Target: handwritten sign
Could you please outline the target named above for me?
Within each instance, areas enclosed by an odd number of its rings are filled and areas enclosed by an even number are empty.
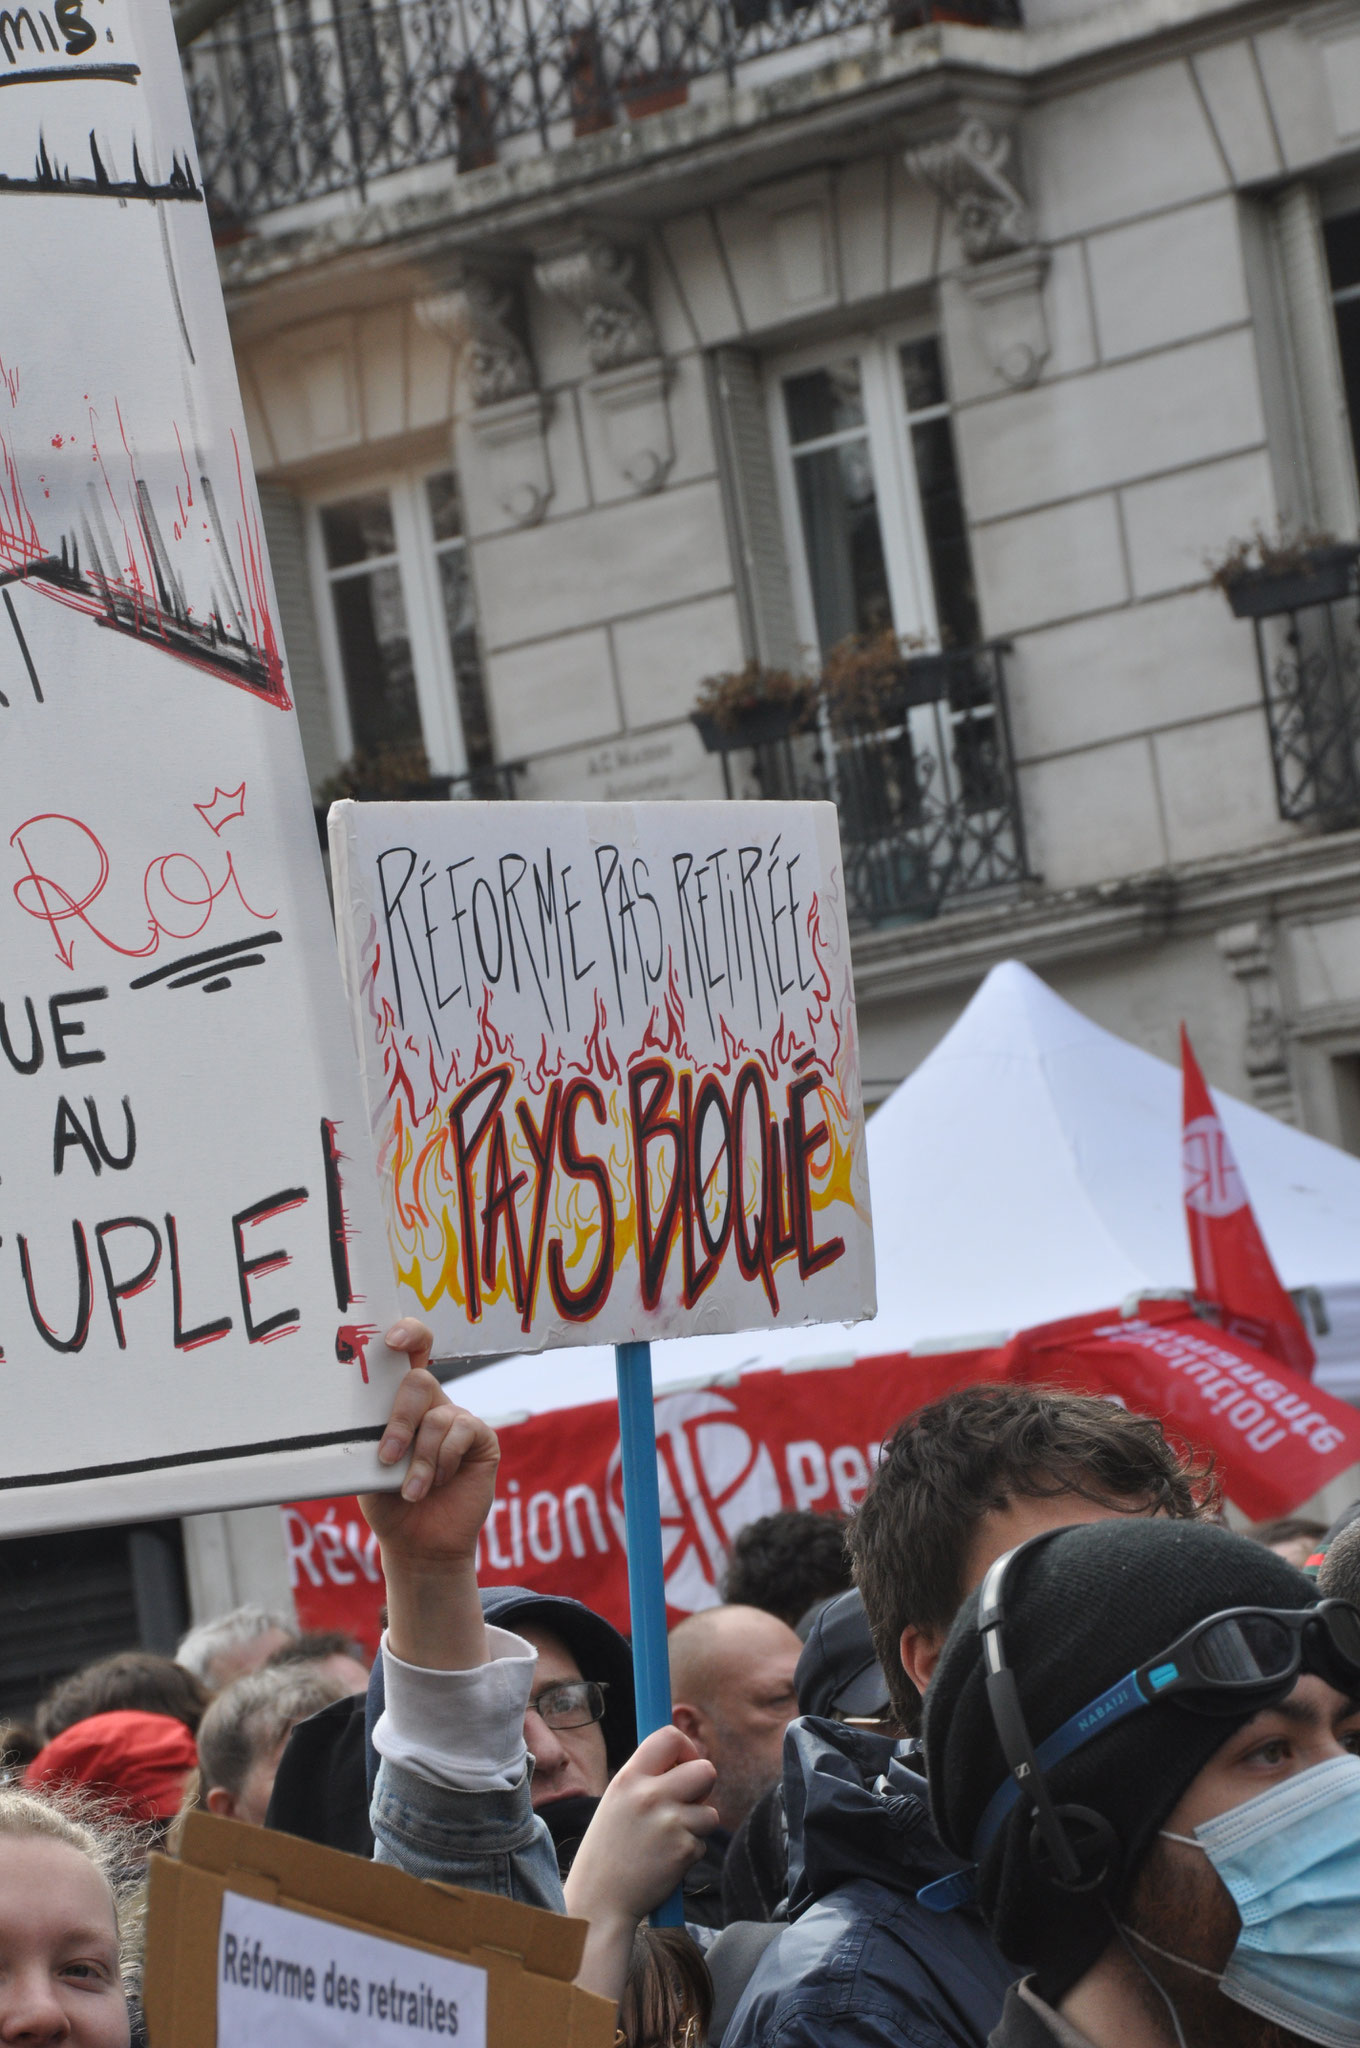
[[[487,1973],[484,1969],[227,1891],[222,1900],[218,1959],[217,2048],[345,2048],[345,2043],[377,2048],[383,2041],[458,2040],[461,2048],[486,2048]]]
[[[467,1355],[865,1317],[874,1311],[873,1258],[853,996],[835,809],[827,804],[337,804],[330,816],[343,965],[360,1025],[389,1244],[409,1303],[432,1320],[441,1350]]]
[[[0,13],[0,226],[7,266],[0,330],[0,1358],[0,1528],[49,1526],[258,1501],[355,1485],[389,1399],[391,1363],[372,1329],[391,1309],[358,1088],[210,234],[168,7],[160,0],[69,0]]]

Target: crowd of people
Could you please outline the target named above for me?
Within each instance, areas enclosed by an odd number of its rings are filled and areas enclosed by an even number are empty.
[[[1225,1526],[1213,1469],[1116,1404],[1037,1387],[970,1387],[905,1417],[854,1516],[770,1515],[736,1539],[722,1604],[684,1619],[670,1635],[671,1724],[638,1740],[628,1642],[577,1600],[476,1583],[476,1542],[495,1494],[497,1439],[428,1372],[429,1333],[406,1321],[387,1340],[410,1359],[378,1453],[402,1484],[362,1502],[380,1546],[388,1604],[377,1662],[344,1635],[299,1635],[288,1617],[247,1607],[190,1631],[173,1659],[128,1651],[69,1676],[39,1706],[33,1727],[0,1730],[0,2042],[127,2048],[141,2038],[139,1900],[149,1853],[174,1854],[184,1815],[197,1808],[585,1921],[581,1985],[616,2003],[619,2048],[1350,2048],[1360,2048],[1360,1503],[1332,1529],[1297,1521],[1238,1535]],[[649,1921],[680,1888],[683,1927]]]

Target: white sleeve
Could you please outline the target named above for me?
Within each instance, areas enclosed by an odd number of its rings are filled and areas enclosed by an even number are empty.
[[[385,1632],[381,1643],[386,1706],[376,1725],[373,1741],[379,1754],[427,1782],[457,1790],[511,1790],[523,1776],[527,1754],[522,1731],[538,1657],[528,1643],[513,1633],[487,1625],[490,1662],[467,1671],[432,1670],[408,1664],[391,1653]]]

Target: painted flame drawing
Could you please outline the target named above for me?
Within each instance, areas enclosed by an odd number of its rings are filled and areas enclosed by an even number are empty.
[[[529,1335],[557,1322],[591,1323],[613,1296],[612,1318],[635,1312],[639,1334],[663,1334],[666,1309],[688,1313],[732,1264],[763,1298],[753,1305],[752,1323],[777,1316],[786,1273],[806,1279],[843,1255],[836,1219],[852,1219],[859,1092],[848,957],[832,963],[815,894],[805,915],[815,979],[793,1022],[782,1013],[758,1040],[739,1038],[719,1016],[720,1056],[696,1054],[673,949],[658,999],[624,1063],[615,1049],[609,1004],[596,988],[592,1021],[576,1058],[541,1032],[526,1046],[497,1028],[494,990],[483,991],[473,1052],[440,1059],[430,1044],[404,1032],[382,984],[383,942],[375,921],[360,952],[370,1041],[380,1053],[385,1090],[374,1132],[398,1274],[427,1311],[449,1301],[468,1325],[499,1306]]]

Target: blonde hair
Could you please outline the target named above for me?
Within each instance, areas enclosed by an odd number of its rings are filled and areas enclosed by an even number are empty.
[[[108,1888],[115,1915],[123,1987],[131,1996],[137,1992],[142,1965],[145,1892],[142,1870],[145,1854],[144,1831],[112,1818],[96,1801],[68,1789],[40,1791],[0,1784],[0,1837],[34,1837],[55,1841],[75,1851],[97,1872]]]

